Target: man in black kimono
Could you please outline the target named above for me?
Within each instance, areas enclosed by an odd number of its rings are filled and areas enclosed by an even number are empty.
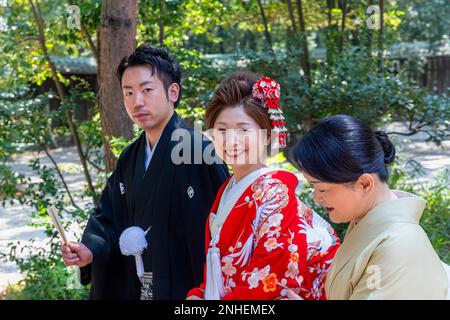
[[[181,91],[181,70],[176,60],[164,49],[148,45],[141,45],[129,56],[123,58],[117,71],[123,92],[125,105],[128,115],[143,131],[140,137],[122,152],[115,170],[109,179],[96,208],[90,217],[80,243],[72,243],[62,248],[64,264],[80,266],[82,284],[92,283],[90,299],[185,299],[188,290],[199,285],[202,281],[205,258],[204,239],[205,221],[219,188],[229,174],[224,165],[204,158],[203,153],[214,156],[210,142],[203,141],[201,133],[195,132],[181,121],[174,110],[179,103]],[[122,233],[132,225],[148,231],[144,237],[148,245],[141,253],[145,275],[137,275],[138,258],[122,254]],[[200,150],[194,149],[195,139],[200,139]],[[181,140],[187,147],[178,152]],[[190,160],[180,164],[180,157]]]

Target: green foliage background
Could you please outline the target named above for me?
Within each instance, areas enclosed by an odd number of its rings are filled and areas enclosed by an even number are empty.
[[[163,44],[178,58],[184,70],[183,97],[177,112],[189,122],[202,121],[205,109],[214,89],[223,77],[238,69],[248,69],[277,79],[282,85],[282,101],[291,135],[290,146],[323,117],[339,113],[355,115],[371,124],[375,128],[384,128],[395,120],[406,123],[410,134],[425,132],[429,140],[437,144],[449,139],[450,100],[447,92],[435,93],[421,86],[418,81],[426,61],[426,57],[407,51],[399,56],[409,60],[398,70],[394,59],[388,59],[390,47],[404,42],[425,41],[429,54],[436,54],[449,40],[448,14],[450,7],[449,1],[400,0],[385,2],[383,32],[366,28],[367,7],[382,1],[344,1],[332,1],[302,0],[306,30],[301,32],[294,0],[295,25],[289,13],[288,1],[261,0],[268,23],[265,27],[257,0],[174,0],[168,1],[140,0],[137,43],[147,42],[157,45]],[[7,0],[5,5],[0,7],[0,199],[4,205],[22,204],[31,207],[32,224],[45,230],[49,237],[50,250],[29,243],[24,246],[14,243],[0,257],[16,263],[25,277],[18,288],[9,288],[7,299],[86,299],[88,288],[73,286],[76,273],[62,264],[58,248],[58,238],[46,214],[48,205],[55,205],[61,212],[65,226],[84,225],[94,205],[92,201],[104,187],[107,175],[104,169],[101,123],[95,94],[80,77],[58,75],[61,82],[72,89],[57,111],[50,110],[48,101],[55,98],[55,92],[42,92],[37,90],[52,78],[38,41],[38,33],[28,0]],[[38,181],[12,170],[10,164],[12,156],[31,150],[50,155],[52,148],[60,142],[71,140],[64,111],[75,111],[82,100],[90,101],[93,106],[90,121],[75,121],[91,173],[96,174],[94,195],[87,188],[80,194],[74,194],[64,186],[59,165],[47,166],[35,158],[28,164]],[[448,172],[444,172],[428,185],[419,182],[421,172],[400,158],[392,170],[391,187],[413,192],[425,198],[429,203],[421,221],[441,259],[449,263],[450,233]],[[79,58],[94,56],[81,29],[68,28],[68,5],[65,1],[41,0],[40,4],[49,55]],[[95,44],[100,20],[101,0],[80,0],[75,3],[80,9],[81,21]],[[313,203],[310,186],[305,185],[298,196],[326,218],[324,210]],[[117,156],[130,141],[114,136],[111,145]],[[310,74],[306,73],[303,65],[305,43],[309,49]],[[274,160],[291,170],[295,170],[281,154]],[[343,238],[345,225],[334,226]],[[264,32],[266,28],[272,38],[269,44]],[[161,25],[165,32],[162,40],[159,32]],[[17,253],[23,247],[26,258]]]

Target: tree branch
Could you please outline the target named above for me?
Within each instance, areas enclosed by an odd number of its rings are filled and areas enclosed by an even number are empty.
[[[344,33],[346,25],[347,6],[347,0],[343,0],[342,9],[342,13],[341,28],[338,43],[338,49],[340,53],[343,51],[344,37]]]
[[[73,206],[76,208],[81,210],[81,208],[77,206],[66,183],[61,171],[60,170],[56,162],[49,152],[44,144],[41,144],[41,148],[43,149],[47,156],[51,161],[54,166],[56,171],[59,176],[68,195]]]
[[[268,27],[268,23],[263,6],[262,5],[261,0],[257,0],[262,18],[264,26],[264,32],[267,43],[271,51],[272,49],[273,51],[272,41],[270,33]]]
[[[288,6],[288,10],[292,26],[295,35],[296,33],[297,35],[297,27],[295,19],[294,10],[293,11],[292,1],[290,0],[286,0],[287,6]]]
[[[39,42],[42,52],[43,50],[44,57],[49,65],[51,70],[52,76],[54,80],[59,98],[62,103],[65,99],[65,95],[63,87],[58,77],[58,73],[55,66],[48,53],[46,42],[42,13],[40,9],[39,2],[34,3],[33,0],[29,0],[29,3],[32,9],[33,15],[38,28],[39,36]],[[65,110],[65,115],[68,122],[69,128],[70,131],[75,143],[80,161],[82,165],[86,181],[91,192],[95,196],[95,190],[93,186],[92,182],[87,166],[86,160],[84,156],[82,148],[80,139],[78,133],[77,128],[72,118],[72,112],[69,110]],[[95,198],[93,195],[93,200],[95,203]]]
[[[299,18],[300,31],[303,33],[304,39],[302,40],[302,44],[303,54],[301,60],[302,69],[303,69],[308,85],[311,86],[312,82],[311,81],[311,76],[310,69],[309,56],[306,30],[302,5],[302,1],[300,0],[296,0],[296,4]]]
[[[93,54],[97,61],[99,61],[99,58],[98,49],[95,44],[94,44],[90,35],[85,25],[81,19],[80,22],[81,31],[83,35],[87,41],[90,48]],[[66,0],[66,2],[69,6],[73,5],[72,1],[70,0]]]

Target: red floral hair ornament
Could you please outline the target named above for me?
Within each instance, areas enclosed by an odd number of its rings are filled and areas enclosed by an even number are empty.
[[[278,137],[279,147],[285,147],[288,136],[285,119],[279,103],[280,93],[280,85],[274,80],[268,77],[263,77],[258,79],[254,85],[252,91],[252,96],[260,100],[269,113],[270,118],[273,129]]]

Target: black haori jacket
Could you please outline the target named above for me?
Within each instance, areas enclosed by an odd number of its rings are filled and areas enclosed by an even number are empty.
[[[157,144],[147,171],[144,164],[146,137],[145,132],[123,151],[118,161],[116,169],[108,180],[97,207],[91,215],[83,234],[82,241],[93,253],[93,263],[81,269],[81,284],[92,283],[90,299],[140,299],[141,283],[137,276],[134,256],[125,256],[121,254],[118,240],[123,230],[131,226],[138,226],[145,230],[152,226],[146,237],[149,245],[142,255],[145,272],[153,272],[153,299],[185,299],[187,291],[201,284],[205,259],[204,246],[205,221],[218,190],[228,176],[228,170],[224,164],[208,164],[194,147],[194,136],[202,136],[184,124],[175,112],[164,130]],[[190,158],[191,163],[174,164],[172,149],[177,154]],[[210,150],[215,157],[210,141],[201,141],[201,152]],[[179,151],[179,143],[183,139],[191,148],[187,155],[185,150]],[[172,135],[176,129],[181,129],[183,138],[173,139]],[[194,164],[194,159],[201,163]]]

